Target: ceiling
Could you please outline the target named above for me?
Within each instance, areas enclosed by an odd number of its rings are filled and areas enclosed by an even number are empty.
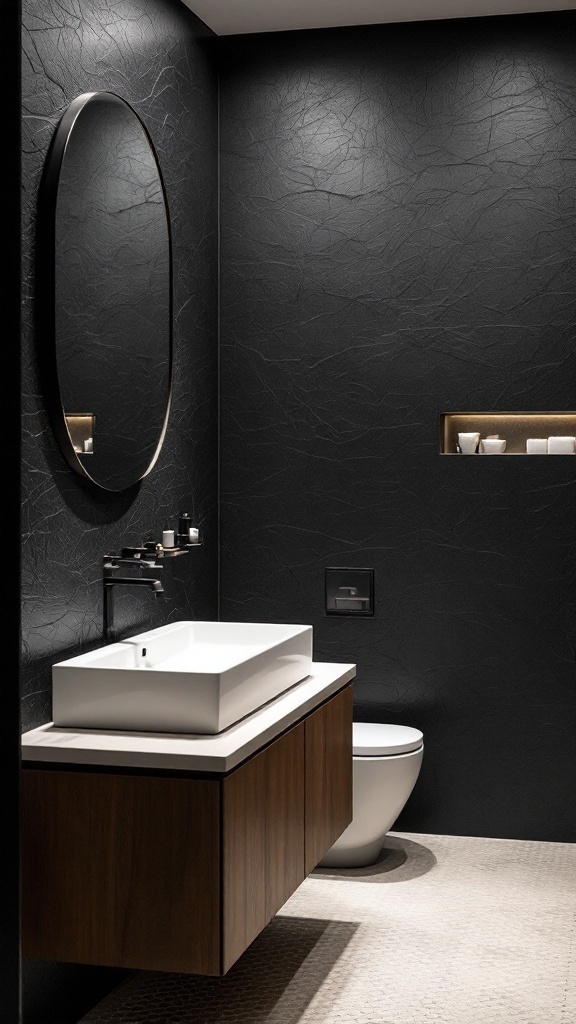
[[[529,13],[575,9],[576,3],[556,0],[183,0],[217,35],[224,35],[343,26],[495,15]]]

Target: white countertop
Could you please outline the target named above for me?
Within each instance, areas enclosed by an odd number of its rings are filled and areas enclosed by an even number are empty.
[[[356,676],[356,665],[346,664],[313,663],[311,676],[221,734],[213,735],[128,732],[85,730],[56,727],[50,723],[25,733],[22,738],[22,760],[27,762],[145,768],[224,773],[229,771],[303,717]]]

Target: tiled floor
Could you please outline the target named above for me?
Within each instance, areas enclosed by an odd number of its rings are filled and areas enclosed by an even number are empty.
[[[449,837],[390,834],[378,864],[368,869],[315,871],[223,980],[172,974],[137,974],[83,1019],[94,1024],[416,1024],[576,1024],[576,845]]]

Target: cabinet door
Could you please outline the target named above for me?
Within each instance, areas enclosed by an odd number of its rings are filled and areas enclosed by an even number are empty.
[[[219,929],[219,782],[199,780],[112,775],[79,772],[26,770],[23,774],[23,944],[27,957],[120,967],[219,975],[220,966]]]
[[[256,937],[305,878],[304,855],[304,723],[294,728],[228,776],[222,783],[223,834],[223,918],[222,973],[226,972]]]
[[[309,716],[305,724],[306,779],[305,828],[305,865],[307,874],[314,868],[352,820],[352,721],[353,709],[352,686],[346,688]]]

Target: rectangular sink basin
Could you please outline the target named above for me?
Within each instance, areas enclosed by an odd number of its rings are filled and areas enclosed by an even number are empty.
[[[312,652],[312,627],[303,625],[182,621],[170,624],[52,666],[54,724],[62,727],[132,731],[217,734],[253,712],[308,676],[311,672]]]

